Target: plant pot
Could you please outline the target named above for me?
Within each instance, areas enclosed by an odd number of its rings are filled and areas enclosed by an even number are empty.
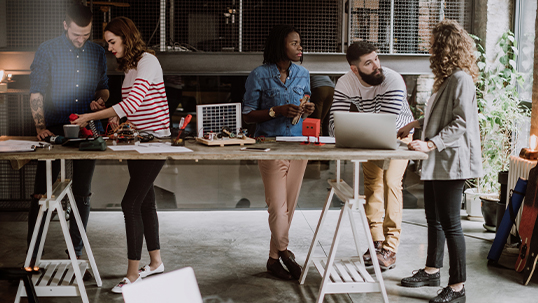
[[[496,231],[497,215],[497,203],[500,199],[490,196],[480,196],[481,204],[481,211],[484,218],[485,223],[484,224],[484,228],[489,231]]]
[[[500,171],[498,174],[498,182],[500,185],[500,194],[499,198],[501,203],[505,204],[507,203],[506,199],[507,195],[507,191],[508,177],[509,171]]]
[[[481,203],[480,196],[481,194],[477,192],[477,188],[469,188],[464,191],[464,193],[465,209],[468,215],[467,219],[472,220],[476,220],[480,221],[484,219],[483,218],[481,210]]]

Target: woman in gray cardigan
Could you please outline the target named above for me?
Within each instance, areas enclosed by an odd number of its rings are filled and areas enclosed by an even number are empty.
[[[482,168],[477,105],[474,83],[478,74],[474,52],[476,47],[468,34],[456,21],[443,20],[432,30],[430,66],[435,77],[434,93],[428,101],[424,118],[412,122],[400,129],[398,133],[398,137],[406,137],[412,128],[423,128],[421,140],[415,140],[408,144],[409,149],[428,153],[428,159],[423,161],[421,178],[424,182],[424,204],[428,228],[428,243],[426,267],[418,270],[410,277],[402,279],[401,284],[407,287],[440,286],[440,269],[443,265],[444,245],[446,238],[449,254],[449,283],[430,303],[445,302],[460,303],[465,302],[465,293],[464,284],[466,277],[465,241],[461,227],[460,216],[461,200],[465,179],[482,177]]]

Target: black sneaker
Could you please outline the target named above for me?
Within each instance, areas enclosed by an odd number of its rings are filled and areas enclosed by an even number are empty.
[[[434,298],[429,301],[429,303],[465,303],[466,301],[465,291],[464,286],[461,291],[457,292],[456,292],[449,286],[445,287],[447,288],[442,289],[440,293]]]
[[[426,273],[424,269],[420,269],[417,271],[413,271],[413,276],[404,278],[401,281],[401,285],[405,287],[412,287],[433,286],[440,286],[440,271],[436,272],[438,273],[430,274]]]

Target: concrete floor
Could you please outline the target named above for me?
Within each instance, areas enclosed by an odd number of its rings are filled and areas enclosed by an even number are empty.
[[[300,285],[296,282],[278,280],[267,274],[265,268],[268,255],[269,229],[267,223],[268,213],[263,210],[229,210],[223,211],[159,211],[162,256],[167,271],[189,266],[193,268],[205,302],[315,302],[321,278],[314,268],[309,269],[305,285]],[[516,297],[522,302],[536,302],[536,288],[538,279],[534,278],[527,287],[522,285],[520,275],[513,270],[486,267],[486,257],[494,235],[485,231],[481,222],[463,220],[467,246],[467,302],[512,302]],[[126,244],[122,212],[96,211],[91,213],[88,229],[89,238],[104,285],[98,289],[94,280],[86,282],[90,302],[123,302],[122,296],[109,291],[124,276],[126,269]],[[425,264],[427,230],[422,209],[404,209],[403,231],[396,268],[383,273],[390,302],[425,302],[438,293],[439,287],[407,288],[399,286],[399,280]],[[19,266],[24,262],[26,231],[25,214],[0,213],[0,266]],[[290,249],[296,254],[299,264],[304,261],[321,211],[298,208],[294,217],[290,237]],[[45,259],[65,258],[65,245],[58,222],[52,222],[45,248]],[[325,224],[327,230],[321,234],[320,243],[314,255],[321,256],[328,252],[338,215],[338,210],[331,210]],[[380,294],[342,294],[326,296],[325,302],[383,302]],[[346,221],[338,251],[339,256],[349,256],[354,254],[354,247],[348,222]],[[5,281],[0,281],[0,302],[13,302],[17,286]],[[40,302],[80,302],[80,298],[40,298]],[[515,255],[504,253],[500,261],[505,265],[513,267]],[[448,256],[442,271],[442,286],[448,283]],[[150,259],[144,250],[142,264]]]

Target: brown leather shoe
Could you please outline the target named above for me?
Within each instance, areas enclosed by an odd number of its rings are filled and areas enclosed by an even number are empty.
[[[371,253],[370,255],[369,248],[363,256],[363,259],[365,263],[366,266],[371,266],[373,265],[372,260]],[[382,247],[383,241],[373,241],[376,253],[376,254],[381,251]]]
[[[292,278],[291,274],[286,270],[283,267],[279,259],[276,260],[269,258],[267,264],[267,271],[274,276],[281,279],[286,280],[291,280]]]
[[[295,256],[291,251],[287,250],[285,251],[279,251],[279,255],[289,272],[295,280],[299,280],[300,277],[302,272],[302,268],[295,260]]]
[[[380,268],[384,270],[388,270],[392,269],[396,266],[395,261],[396,263],[396,253],[386,249],[382,248],[381,251],[376,254],[377,258],[379,262]]]

